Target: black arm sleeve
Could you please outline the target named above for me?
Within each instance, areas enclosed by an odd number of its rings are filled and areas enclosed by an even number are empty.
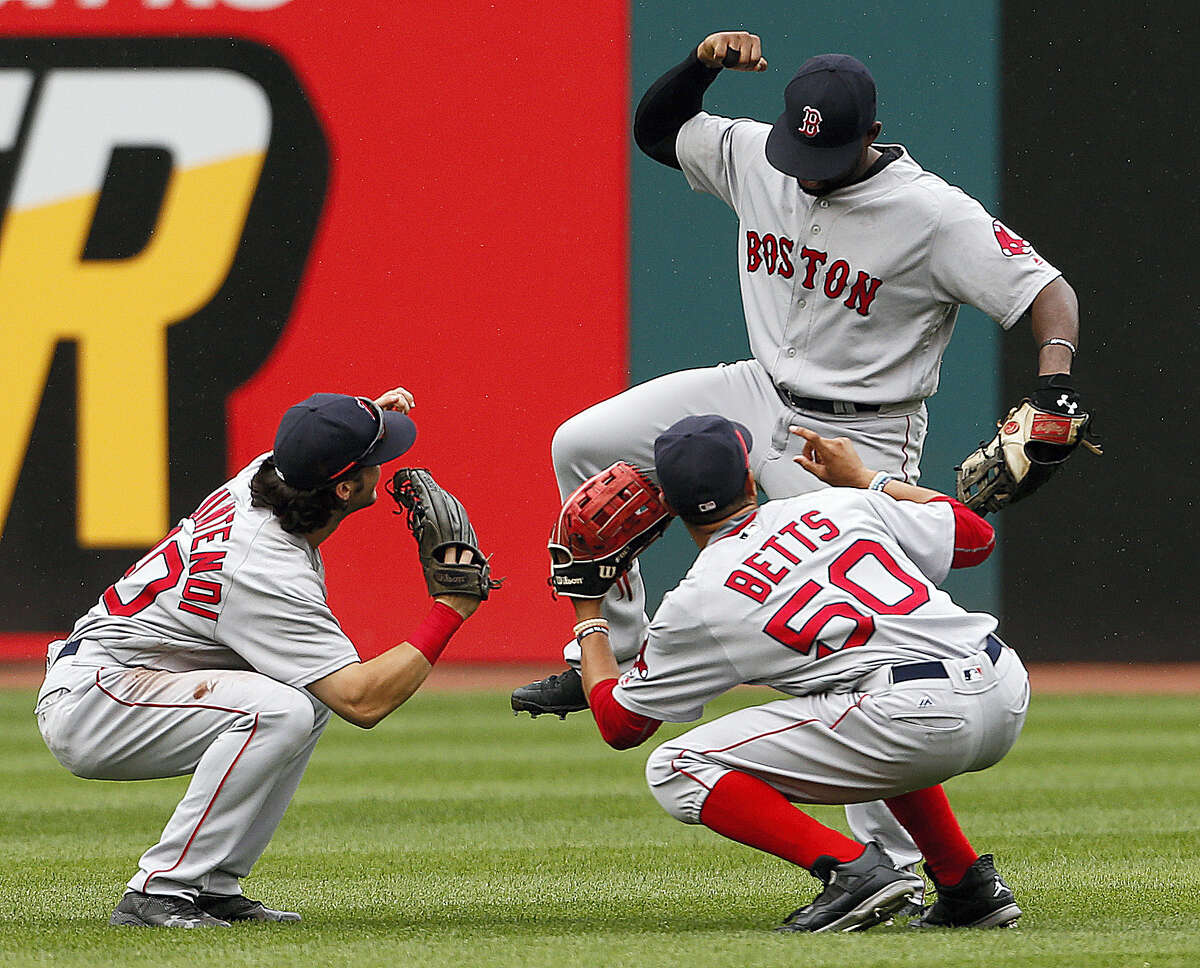
[[[651,85],[641,100],[635,114],[634,127],[634,139],[639,148],[657,162],[681,170],[674,145],[681,126],[701,110],[704,93],[716,78],[722,68],[709,68],[699,60],[694,49],[683,62],[669,70]]]

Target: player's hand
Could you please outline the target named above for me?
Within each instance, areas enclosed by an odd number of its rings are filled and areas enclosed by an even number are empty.
[[[810,429],[792,425],[789,430],[793,434],[806,440],[803,452],[793,460],[820,480],[832,486],[867,488],[875,474],[866,467],[847,437],[825,438]]]
[[[403,387],[397,387],[388,391],[374,401],[381,409],[396,411],[407,414],[414,406],[414,399],[412,393]]]
[[[459,613],[464,620],[470,617],[478,607],[481,599],[473,596],[453,594],[440,594],[433,597],[436,601],[441,602]],[[468,548],[449,547],[442,553],[442,562],[448,564],[470,564],[474,557],[472,550]]]
[[[710,35],[697,46],[697,57],[707,66],[713,68],[723,67],[734,70],[753,72],[761,72],[767,69],[767,62],[762,56],[762,48],[760,36],[744,31],[722,31]],[[731,49],[737,52],[737,61],[731,55],[728,63],[724,60]]]

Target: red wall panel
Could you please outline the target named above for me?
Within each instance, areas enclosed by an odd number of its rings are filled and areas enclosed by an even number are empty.
[[[447,659],[531,661],[554,658],[570,630],[569,608],[551,601],[545,582],[545,538],[558,501],[548,458],[552,431],[563,418],[627,385],[627,13],[623,5],[595,5],[582,0],[513,4],[443,0],[437,8],[393,0],[294,0],[270,11],[174,4],[163,10],[112,0],[97,10],[60,2],[41,10],[10,2],[0,6],[0,34],[6,37],[203,35],[251,39],[280,53],[302,84],[329,142],[330,168],[327,198],[289,320],[266,362],[209,419],[226,420],[229,473],[269,446],[283,409],[318,389],[375,395],[398,383],[414,391],[419,434],[410,462],[427,466],[467,504],[495,573],[508,581],[461,632]],[[428,604],[408,533],[382,502],[348,520],[324,546],[332,607],[365,656],[396,643],[423,616]],[[30,653],[56,628],[0,634],[0,654]]]

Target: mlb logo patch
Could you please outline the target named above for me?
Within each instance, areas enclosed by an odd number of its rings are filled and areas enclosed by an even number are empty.
[[[982,666],[976,665],[977,666],[968,667],[961,670],[965,682],[974,682],[982,679],[984,675],[984,671]]]

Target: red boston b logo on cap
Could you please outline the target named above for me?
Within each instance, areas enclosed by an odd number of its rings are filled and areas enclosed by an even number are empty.
[[[799,129],[800,133],[808,137],[815,137],[820,131],[820,126],[823,119],[821,113],[817,108],[805,104],[803,111],[803,116]]]

